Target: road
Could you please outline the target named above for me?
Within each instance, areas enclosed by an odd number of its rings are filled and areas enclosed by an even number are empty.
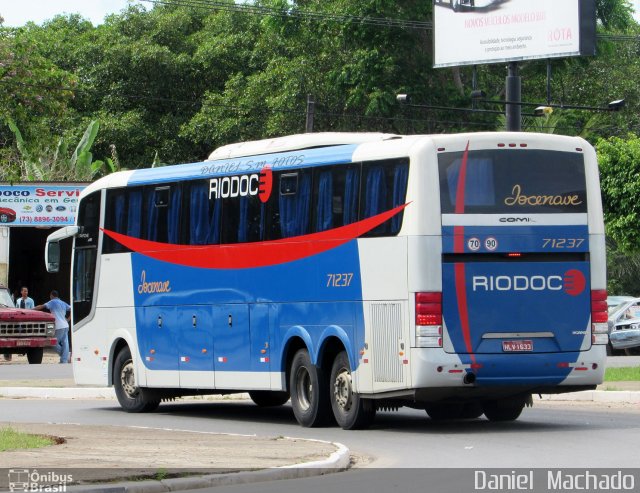
[[[406,409],[393,413],[380,412],[371,430],[347,432],[337,428],[309,429],[298,427],[289,404],[273,409],[259,409],[248,401],[225,401],[189,400],[162,404],[158,412],[143,415],[127,414],[121,411],[115,400],[52,400],[2,399],[2,420],[12,422],[42,422],[151,427],[213,432],[313,438],[340,442],[346,445],[358,459],[358,468],[345,473],[310,479],[215,488],[215,493],[275,492],[302,491],[306,493],[322,492],[435,491],[441,492],[473,490],[472,471],[488,468],[630,468],[637,467],[637,438],[640,434],[640,409],[636,406],[612,406],[606,404],[537,402],[533,408],[525,409],[520,419],[513,423],[491,423],[484,419],[462,422],[440,423],[430,421],[424,412]],[[0,380],[67,379],[71,377],[71,365],[1,365]],[[640,358],[610,358],[609,366],[630,366],[640,363]],[[473,468],[452,470],[448,468]]]

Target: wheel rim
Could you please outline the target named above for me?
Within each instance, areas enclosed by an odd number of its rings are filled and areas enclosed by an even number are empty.
[[[346,413],[351,409],[352,403],[352,382],[350,373],[348,369],[343,367],[339,371],[335,377],[333,393],[335,402],[342,411]]]
[[[296,376],[296,381],[297,399],[303,411],[310,409],[313,396],[313,387],[310,375],[306,368],[302,367],[298,369]]]
[[[135,381],[134,369],[132,360],[128,360],[123,366],[121,372],[121,385],[123,390],[127,396],[132,399],[136,398],[139,392],[138,388]]]

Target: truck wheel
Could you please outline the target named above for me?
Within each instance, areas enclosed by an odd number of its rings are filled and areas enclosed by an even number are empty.
[[[355,429],[361,429],[369,427],[375,417],[376,411],[376,407],[374,401],[369,399],[363,399],[357,394],[353,392],[351,372],[349,361],[346,352],[342,351],[337,355],[332,366],[330,381],[330,389],[331,405],[335,419],[340,427],[346,430]]]
[[[269,407],[280,406],[286,403],[289,399],[289,392],[271,391],[250,391],[249,395],[253,402],[260,407]]]
[[[498,422],[514,421],[519,417],[525,405],[525,400],[517,398],[515,399],[509,399],[486,401],[483,404],[484,415],[491,421]]]
[[[126,347],[118,353],[115,361],[113,378],[116,396],[122,408],[127,412],[133,413],[148,412],[155,410],[160,405],[160,400],[155,398],[150,398],[146,389],[138,387],[135,378],[133,361],[131,355],[130,349]]]
[[[43,352],[44,352],[43,348],[36,348],[32,349],[27,350],[27,359],[29,364],[41,364],[43,359]]]
[[[312,364],[307,350],[301,349],[295,355],[292,362],[290,372],[290,387],[291,403],[296,420],[304,427],[317,427],[327,424],[331,415],[328,389],[324,372]]]
[[[451,0],[451,5],[452,9],[454,12],[458,12],[460,9],[460,0]]]

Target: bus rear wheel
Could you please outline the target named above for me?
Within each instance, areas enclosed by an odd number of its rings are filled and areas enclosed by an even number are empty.
[[[307,350],[301,349],[296,352],[292,361],[290,371],[290,389],[291,403],[296,420],[304,427],[318,427],[327,424],[331,415],[326,377],[323,372],[312,363]]]
[[[253,402],[260,407],[269,407],[280,406],[284,404],[288,401],[290,396],[288,392],[270,391],[250,391],[249,395]]]
[[[43,355],[44,351],[43,348],[36,348],[32,349],[27,350],[27,359],[29,364],[41,364],[43,359]]]
[[[525,405],[526,401],[523,399],[503,399],[501,400],[483,401],[483,410],[485,415],[490,421],[499,422],[514,421],[519,417]]]
[[[353,392],[350,364],[346,352],[342,351],[337,355],[332,366],[330,381],[330,387],[331,405],[334,416],[339,426],[346,430],[367,428],[372,422],[376,413],[376,407],[373,400],[363,399],[357,394]]]
[[[129,347],[125,347],[117,355],[114,366],[113,380],[117,399],[122,408],[127,412],[133,413],[148,412],[155,410],[160,405],[160,400],[155,398],[150,398],[146,389],[137,386],[134,370],[134,366]]]

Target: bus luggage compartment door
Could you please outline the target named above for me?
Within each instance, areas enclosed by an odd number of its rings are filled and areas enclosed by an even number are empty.
[[[443,314],[445,330],[444,345],[445,351],[451,353],[542,353],[586,350],[591,347],[589,265],[586,261],[565,262],[452,261],[443,263]]]

